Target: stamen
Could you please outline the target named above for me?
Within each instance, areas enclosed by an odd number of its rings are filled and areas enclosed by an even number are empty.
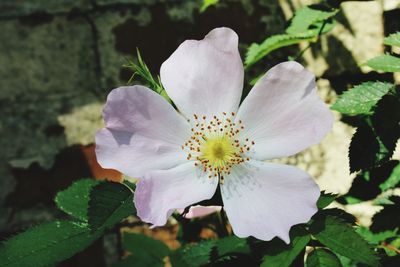
[[[219,176],[219,181],[222,185],[224,180],[231,172],[232,167],[250,160],[249,158],[244,156],[244,153],[250,151],[251,147],[255,142],[247,138],[242,142],[237,137],[241,131],[245,128],[241,119],[236,123],[234,123],[235,112],[222,112],[222,116],[212,115],[210,120],[206,121],[206,115],[201,115],[193,114],[194,121],[188,120],[192,125],[191,131],[192,135],[187,142],[180,147],[187,152],[187,160],[195,161],[194,166],[201,167],[202,171],[208,174],[209,179]]]

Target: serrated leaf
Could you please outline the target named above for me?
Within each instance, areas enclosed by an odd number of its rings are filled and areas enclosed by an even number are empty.
[[[192,266],[194,267],[213,264],[228,257],[233,254],[245,254],[250,252],[249,247],[247,243],[246,239],[239,238],[234,236],[229,236],[229,237],[218,239],[220,240],[209,240],[200,242],[197,244],[189,244],[180,248],[172,253],[170,256],[172,266],[177,267],[188,267]]]
[[[135,255],[141,255],[145,256],[154,260],[153,262],[159,261],[162,262],[163,258],[169,255],[170,251],[167,245],[160,241],[149,237],[142,234],[130,233],[125,233],[123,236],[122,245],[123,249],[127,251],[131,252]]]
[[[394,33],[385,38],[384,39],[384,44],[393,46],[400,47],[400,32],[395,32],[397,33]]]
[[[380,188],[382,192],[395,187],[400,183],[400,164],[397,164],[390,175],[386,180],[386,181],[379,185],[379,189]]]
[[[133,192],[124,184],[112,182],[103,182],[92,188],[90,195],[88,214],[89,224],[92,229],[96,229],[105,227],[109,227],[119,222],[130,215],[135,214],[135,209],[133,199]]]
[[[400,227],[400,197],[398,196],[392,196],[388,199],[394,204],[385,205],[384,208],[374,215],[372,219],[372,224],[369,229],[375,233],[378,233],[383,231],[392,230]]]
[[[338,257],[333,253],[328,250],[324,249],[315,249],[310,253],[308,254],[306,262],[306,266],[309,267],[341,267],[342,265]]]
[[[321,21],[326,20],[336,15],[340,10],[328,8],[324,6],[320,5],[311,5],[302,8],[295,12],[295,14],[291,21],[290,26],[285,30],[289,34],[296,34],[304,32],[308,30],[310,26],[316,23]]]
[[[382,193],[379,186],[385,178],[390,176],[394,168],[398,163],[398,161],[393,161],[393,160],[384,163],[377,167],[372,168],[367,171],[363,171],[359,174],[356,177],[353,181],[350,189],[345,197],[348,204],[354,204],[363,201],[371,200],[375,198]],[[364,178],[368,176],[368,180]],[[353,199],[353,202],[348,201]]]
[[[400,58],[390,55],[382,55],[371,59],[366,62],[366,65],[370,67],[375,70],[387,72],[400,72]]]
[[[336,199],[337,195],[336,194],[328,193],[324,192],[326,191],[322,191],[320,196],[317,202],[317,207],[320,209],[322,209],[326,207],[330,204]]]
[[[68,258],[80,251],[84,249],[99,238],[102,232],[93,232],[84,224],[79,224],[68,221],[56,221],[39,225],[9,239],[1,244],[0,251],[1,267],[39,266],[49,266]]]
[[[383,232],[374,233],[367,228],[361,226],[356,228],[356,232],[362,236],[363,236],[365,240],[372,244],[377,245],[386,240],[389,238],[399,237],[397,233],[398,229],[382,231]]]
[[[394,150],[389,150],[385,147],[383,143],[370,126],[366,124],[361,124],[357,129],[355,133],[352,138],[349,149],[349,154],[350,172],[355,172],[363,169],[367,169],[375,167],[380,165],[380,164],[389,160]]]
[[[300,253],[302,251],[303,251],[310,240],[311,236],[303,227],[297,226],[292,229],[290,233],[291,241],[289,245],[285,244],[281,241],[275,239],[269,244],[268,249],[264,252],[264,256],[262,262],[260,266],[265,267],[274,266],[287,267],[291,265],[292,263]],[[277,242],[273,244],[273,242]]]
[[[394,86],[393,84],[381,82],[365,82],[343,93],[338,99],[331,107],[334,110],[338,111],[343,114],[350,115],[363,115],[372,114],[372,109],[384,95],[386,95]]]
[[[371,266],[379,266],[379,258],[371,247],[360,235],[356,233],[354,228],[340,219],[332,216],[316,216],[310,227],[311,234],[321,243],[333,251],[358,262]]]
[[[246,68],[254,64],[273,51],[278,49],[284,47],[292,45],[297,44],[303,41],[315,41],[319,33],[319,29],[312,29],[302,33],[294,34],[286,34],[274,35],[267,38],[260,44],[253,43],[248,49],[246,55],[245,62]],[[327,23],[324,27],[323,33],[324,33],[332,29],[335,23]]]
[[[195,267],[205,265],[210,263],[210,256],[211,252],[216,245],[216,240],[207,240],[209,241],[204,241],[197,244],[189,244],[182,247],[172,253],[170,257],[172,266],[177,267],[191,267],[191,266]]]
[[[75,218],[87,222],[88,218],[87,213],[89,198],[90,193],[93,187],[100,183],[93,179],[82,179],[75,182],[68,188],[62,191],[58,192],[55,198],[55,202],[58,208]]]

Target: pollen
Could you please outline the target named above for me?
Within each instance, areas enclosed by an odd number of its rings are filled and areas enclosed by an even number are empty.
[[[194,161],[194,165],[202,169],[210,179],[217,177],[221,185],[231,172],[232,166],[242,164],[250,159],[243,154],[249,151],[255,142],[249,139],[238,138],[240,132],[245,128],[241,120],[234,124],[235,112],[223,112],[220,116],[214,114],[208,121],[206,115],[200,116],[196,114],[193,115],[194,120],[188,120],[192,125],[192,135],[188,141],[180,147],[187,152],[187,160]]]

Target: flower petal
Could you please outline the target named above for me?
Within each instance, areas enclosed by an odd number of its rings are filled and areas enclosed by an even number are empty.
[[[223,185],[221,185],[221,191],[225,210],[234,232],[237,236],[242,237],[253,236],[259,239],[267,241],[276,236],[288,243],[290,242],[289,231],[292,226],[301,223],[306,223],[317,210],[316,202],[320,194],[320,191],[317,185],[307,173],[295,167],[281,164],[267,163],[252,160],[247,163],[240,165],[234,167],[230,176],[226,177]]]
[[[142,177],[146,171],[156,169],[168,169],[182,163],[186,162],[186,153],[183,152],[180,146],[190,138],[190,126],[184,118],[180,115],[160,96],[149,89],[141,86],[135,86],[131,87],[121,87],[114,90],[109,94],[103,115],[106,123],[106,128],[99,131],[96,135],[96,153],[97,159],[102,167],[116,169],[131,177]]]
[[[98,163],[104,168],[115,169],[131,177],[139,178],[144,176],[147,171],[158,169],[167,169],[187,162],[186,158],[187,154],[178,146],[169,144],[163,141],[146,138],[140,135],[127,132],[109,129],[105,128],[97,132],[96,137],[96,155]]]
[[[319,142],[332,127],[333,121],[333,116],[331,112],[317,94],[314,75],[296,62],[292,61],[282,63],[277,65],[267,72],[257,83],[243,102],[239,109],[236,121],[242,120],[245,128],[239,133],[242,139],[248,138],[256,142],[247,156],[261,160],[276,158],[293,155],[310,146]]]
[[[210,116],[220,114],[223,112],[236,112],[238,107],[243,88],[243,82],[244,74],[242,62],[238,50],[238,36],[234,31],[228,28],[218,28],[213,30],[202,40],[188,40],[182,43],[172,55],[162,64],[160,72],[161,80],[168,94],[181,112],[189,118],[194,114]]]
[[[165,224],[168,218],[175,209],[183,209],[192,204],[211,198],[214,194],[218,184],[217,179],[209,179],[207,175],[200,169],[195,167],[193,162],[189,162],[168,170],[154,171],[147,173],[145,179],[141,179],[137,184],[134,198],[138,216],[141,220],[152,224],[155,226],[161,226]]]
[[[137,86],[120,87],[113,90],[108,96],[106,104],[103,111],[103,116],[106,124],[106,128],[116,130],[129,132],[143,136],[151,139],[163,141],[167,143],[174,144],[180,146],[191,136],[190,126],[185,119],[185,118],[178,114],[174,108],[162,97],[153,91],[145,87]]]
[[[184,215],[185,218],[190,219],[194,218],[203,217],[211,214],[215,212],[221,211],[222,207],[220,206],[208,206],[194,205],[196,206],[191,206],[188,212],[185,214]],[[184,209],[178,209],[178,213],[182,214],[184,213]]]

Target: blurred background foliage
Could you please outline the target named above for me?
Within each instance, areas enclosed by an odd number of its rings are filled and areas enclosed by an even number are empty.
[[[32,225],[62,216],[55,206],[53,199],[57,192],[69,186],[73,181],[85,177],[120,179],[119,173],[100,169],[94,158],[94,134],[102,125],[101,110],[107,95],[113,88],[127,84],[133,71],[122,66],[135,57],[137,47],[153,75],[158,74],[161,63],[186,39],[200,39],[214,27],[227,26],[235,30],[240,38],[240,48],[243,59],[252,43],[262,43],[268,36],[284,33],[294,12],[304,6],[321,1],[293,0],[270,1],[266,0],[175,1],[171,0],[1,0],[0,5],[0,175],[0,239],[7,238]],[[311,43],[306,40],[297,45],[285,47],[274,51],[246,69],[247,93],[252,80],[279,62],[295,58],[317,75],[320,93],[329,105],[336,101],[336,95],[355,85],[368,81],[400,82],[399,74],[376,72],[363,63],[391,49],[383,46],[383,37],[400,30],[400,2],[395,0],[367,1],[331,1],[327,3],[342,10],[335,17],[337,22],[332,31]],[[284,161],[302,167],[314,176],[323,190],[344,195],[349,191],[354,177],[350,175],[347,152],[357,120],[335,113],[337,121],[332,132],[321,144]],[[60,266],[100,266],[117,261],[118,253],[115,249],[119,234],[110,233],[83,252],[64,262]],[[358,221],[368,226],[372,216],[379,208],[362,205],[341,206],[357,216]],[[177,247],[177,229],[167,228],[166,233],[153,232],[152,235],[162,239],[171,247]],[[369,201],[372,185],[353,186],[351,195]],[[337,205],[347,204],[351,198],[344,198]],[[400,159],[396,151],[393,159]],[[146,228],[138,230],[150,234]],[[137,228],[143,226],[132,223]],[[361,178],[356,183],[363,183]]]

